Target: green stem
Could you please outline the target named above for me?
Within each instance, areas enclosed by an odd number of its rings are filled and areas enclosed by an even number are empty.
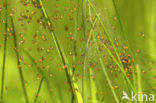
[[[21,64],[19,60],[19,51],[14,51],[16,52],[17,64],[19,67],[19,69],[18,67],[20,77],[23,90],[24,95],[25,97],[26,103],[29,103],[27,92],[25,86],[24,78],[22,69]],[[19,49],[18,48],[17,43],[16,34],[14,26],[13,18],[11,16],[11,20],[13,31],[14,42],[15,48]]]
[[[85,0],[81,0],[82,8],[82,18],[83,26],[83,30],[85,42],[86,43],[85,46],[85,55],[84,62],[84,66],[82,70],[82,93],[83,103],[85,103],[85,73],[87,61],[88,51],[87,42],[86,29],[86,19],[85,21],[86,15],[86,1]]]
[[[150,18],[150,23],[149,36],[153,39],[148,41],[149,47],[149,54],[153,55],[154,53],[155,55],[156,49],[155,45],[156,41],[155,43],[156,36],[155,35],[156,31],[155,27],[156,19],[155,20],[156,16],[156,12],[155,14],[156,10],[156,1],[154,0],[152,0],[152,1],[151,15],[150,16],[148,15]],[[156,60],[156,57],[155,59],[152,55],[150,58]]]
[[[77,50],[76,46],[77,40],[77,29],[78,25],[77,27],[78,23],[79,9],[79,0],[77,0],[77,7],[76,5],[77,9],[77,12],[75,14],[75,20],[74,33],[74,47],[73,45],[74,51],[73,62],[75,63],[73,63],[75,66],[76,62]],[[73,72],[72,76],[74,76],[74,73],[76,68],[73,68]]]
[[[34,103],[36,103],[37,100],[40,92],[41,88],[44,78],[42,78],[39,85],[36,95],[34,101]]]
[[[8,6],[7,2],[8,4],[7,0],[5,0],[5,34],[6,32],[4,39],[5,39],[4,42],[4,49],[3,58],[2,71],[2,78],[1,82],[2,80],[1,85],[1,93],[0,102],[3,103],[3,97],[4,89],[4,85],[5,71],[6,57],[6,54],[7,42],[8,30],[7,32],[8,25],[8,21],[7,23],[8,17],[7,19],[8,15],[8,9],[7,11],[8,7]]]
[[[114,90],[109,77],[106,70],[105,69],[104,63],[103,62],[101,58],[100,59],[100,63],[102,67],[104,73],[109,86],[110,87],[116,101],[116,103],[119,103],[119,100]]]
[[[138,83],[138,93],[142,94],[140,93],[142,93],[142,87],[141,78],[141,74],[140,69],[138,64],[136,67],[137,71],[137,75]],[[140,99],[140,103],[142,103],[142,99],[141,101]],[[141,99],[141,96],[139,98]]]

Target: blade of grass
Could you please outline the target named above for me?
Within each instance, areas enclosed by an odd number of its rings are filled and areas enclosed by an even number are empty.
[[[7,42],[8,30],[7,32],[8,25],[8,21],[7,23],[8,19],[8,9],[7,11],[8,7],[8,3],[7,0],[5,0],[5,34],[6,32],[4,39],[5,39],[4,42],[4,50],[2,51],[4,51],[3,55],[3,59],[2,70],[2,78],[1,82],[2,80],[1,85],[1,95],[0,99],[1,103],[3,103],[3,98],[4,88],[4,84],[5,80],[4,82],[5,76],[5,70],[6,58],[6,54]]]
[[[137,75],[138,83],[138,93],[140,93],[141,95],[142,91],[142,87],[141,78],[141,73],[139,65],[136,66],[137,71]],[[139,97],[140,99],[140,103],[142,103],[141,96]]]
[[[101,19],[100,18],[100,17],[97,12],[95,8],[91,2],[92,1],[88,0],[88,2],[91,7],[95,13],[100,23],[101,24],[104,31],[107,37],[110,42],[112,47],[113,47],[113,51],[114,50],[117,57],[119,63],[117,63],[119,67],[120,65],[120,68],[128,83],[132,90],[135,92],[135,90],[131,82],[127,76],[124,70],[124,68],[119,56],[117,51],[111,38],[109,35],[109,34],[104,25]],[[104,45],[106,49],[108,50],[110,49],[107,49],[108,48]],[[111,54],[111,52],[108,53]],[[112,57],[114,58],[114,56]],[[115,59],[113,59],[115,60],[117,59]],[[118,61],[116,61],[116,62],[117,62]]]
[[[40,81],[40,83],[35,97],[34,102],[35,103],[36,103],[37,100],[40,92],[41,88],[44,78],[43,77]]]
[[[76,46],[77,40],[77,31],[78,23],[79,9],[79,0],[77,0],[76,6],[77,10],[75,14],[75,19],[74,32],[74,43],[73,47],[74,51],[73,60],[73,65],[77,64],[76,63],[77,50]],[[72,77],[73,77],[75,73],[75,69],[77,68],[72,68]],[[74,103],[74,98],[75,100],[74,95],[74,94],[72,94],[72,103]]]
[[[154,0],[152,0],[152,8],[151,12],[152,10],[151,15],[150,28],[150,33],[149,33],[152,38],[156,38],[155,35],[156,29],[155,31],[155,27],[156,19],[155,21],[156,13],[155,15],[156,9],[156,1]],[[150,50],[149,54],[155,54],[156,50],[155,43],[156,43],[155,40],[150,40],[148,41],[149,45],[149,52]],[[150,57],[153,59],[154,59],[152,56]]]
[[[39,67],[37,65],[35,62],[35,60],[26,50],[22,49],[22,50],[24,53],[31,61],[35,66],[37,68],[37,72],[38,70],[39,74],[43,75],[42,76],[41,80],[42,79],[44,78],[45,83],[46,82],[48,90],[49,92],[50,86],[50,85],[47,78],[45,73],[43,72],[45,71],[41,71],[43,70]],[[54,98],[52,97],[54,96],[50,95],[52,99]],[[41,87],[43,84],[42,82]],[[50,91],[49,93],[51,93]],[[41,89],[40,88],[40,90],[41,90]],[[37,99],[38,99],[38,98],[37,97]],[[36,101],[37,101],[37,100],[36,99]]]
[[[93,34],[93,29],[91,28],[88,39],[87,40],[86,47],[88,53],[89,42],[91,38],[92,32]],[[95,101],[96,99],[96,92],[93,92],[94,91],[96,90],[91,89],[91,92],[92,90],[92,97],[93,95],[92,101]],[[95,86],[96,88],[95,83],[94,81],[90,79],[91,83],[91,84],[92,86],[90,87],[92,88],[93,85],[93,89]],[[87,63],[88,57],[87,56],[89,55],[85,56],[84,63],[85,66]],[[97,20],[96,18],[93,24],[94,26]],[[89,70],[90,73],[93,73],[91,72],[93,71]],[[92,103],[96,103],[98,102],[94,102]],[[86,101],[82,102],[84,103]],[[83,68],[85,69],[87,68]],[[86,70],[84,70],[84,71],[85,71]],[[85,91],[84,90],[84,92],[85,92]],[[84,98],[84,100],[85,100],[85,99]]]
[[[97,88],[96,85],[95,80],[94,80],[90,77],[90,86],[91,84],[90,88],[91,86],[91,91],[92,103],[98,103],[97,99],[96,98],[97,94],[96,96],[97,92]],[[89,72],[91,77],[93,74],[94,76],[92,69],[90,67]]]
[[[104,63],[103,62],[101,58],[100,59],[100,63],[102,67],[102,69],[104,73],[107,80],[108,84],[110,87],[116,101],[116,103],[119,103],[119,100],[114,90],[108,75],[106,70],[105,69]]]
[[[16,52],[17,64],[19,72],[20,77],[23,90],[23,91],[25,98],[26,103],[29,103],[29,101],[27,93],[25,86],[24,78],[22,69],[21,64],[19,60],[19,51],[14,51]],[[17,42],[15,29],[14,24],[13,18],[11,16],[11,21],[13,33],[14,42],[15,48],[17,48],[18,50]]]
[[[113,4],[117,17],[117,18],[119,22],[119,24],[121,28],[121,32],[123,32],[123,28],[119,15],[117,7],[115,0],[112,0]]]
[[[77,31],[78,23],[79,9],[79,0],[77,0],[76,6],[77,8],[77,12],[75,14],[75,20],[74,33],[74,47],[73,45],[74,53],[73,60],[73,64],[76,64],[76,60],[77,50],[76,46],[77,40]],[[73,75],[74,77],[74,73],[76,68],[74,69],[73,67]]]
[[[86,14],[86,0],[81,0],[82,10],[82,17],[83,27],[83,31],[85,42],[85,54],[84,63],[84,67],[82,69],[82,93],[83,103],[85,103],[85,73],[87,61],[88,53],[87,39],[86,32],[86,20],[85,22]]]
[[[62,61],[63,65],[67,66],[67,69],[65,69],[65,73],[66,73],[67,80],[72,91],[72,93],[74,93],[78,102],[78,103],[82,103],[81,94],[77,91],[74,89],[77,88],[78,90],[78,87],[76,83],[75,83],[71,81],[75,78],[72,78],[72,70],[71,72],[69,68],[69,72],[68,70],[69,66],[68,68],[68,62],[64,52],[63,51],[63,50],[60,45],[57,38],[55,33],[51,28],[52,24],[49,18],[45,8],[43,5],[42,1],[41,0],[37,0],[38,2],[41,6],[41,10],[47,25],[50,31],[51,35],[53,39],[59,55]]]
[[[96,96],[97,90],[95,81],[90,77],[93,75],[93,72],[91,68],[89,70],[90,78],[89,76],[90,80],[91,94],[92,99],[92,103],[98,103],[97,99],[96,98],[97,94]],[[91,26],[91,31],[90,31],[87,43],[87,48],[89,46],[89,42],[91,38],[92,32],[94,35],[93,30],[94,32],[93,28],[97,21],[97,19],[95,19],[95,20]],[[92,23],[91,16],[90,5],[88,5],[89,11],[90,20]]]

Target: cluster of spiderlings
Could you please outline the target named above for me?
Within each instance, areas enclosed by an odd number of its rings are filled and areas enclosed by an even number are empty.
[[[75,15],[74,15],[78,10],[78,6],[75,6],[75,2],[74,1],[70,1],[72,7],[64,6],[62,10],[60,8],[59,0],[56,0],[56,2],[54,6],[54,14],[50,15],[50,21],[52,21],[52,25],[51,23],[46,21],[41,11],[43,5],[39,4],[38,0],[32,0],[28,1],[24,0],[21,0],[21,3],[25,6],[25,10],[20,12],[18,19],[19,23],[20,21],[21,31],[18,36],[20,46],[24,44],[26,44],[26,40],[30,43],[29,45],[28,52],[33,55],[34,61],[32,62],[27,61],[24,56],[19,56],[19,60],[23,65],[18,65],[18,68],[20,68],[24,65],[24,67],[29,68],[33,68],[34,64],[40,71],[40,69],[47,74],[48,74],[48,79],[52,77],[53,77],[53,73],[51,69],[53,64],[51,63],[55,61],[55,55],[58,59],[59,57],[57,53],[53,55],[53,52],[57,52],[57,50],[53,44],[52,45],[54,46],[47,45],[45,48],[43,44],[48,44],[48,41],[52,40],[49,38],[51,34],[46,32],[44,33],[40,32],[41,30],[46,31],[50,27],[53,32],[55,30],[59,39],[62,37],[67,43],[63,43],[69,45],[73,43],[73,41],[77,40],[77,45],[81,45],[78,47],[77,54],[73,54],[75,53],[72,48],[68,49],[65,49],[65,54],[70,57],[69,59],[74,57],[76,55],[76,59],[74,63],[72,60],[71,67],[76,70],[77,70],[74,76],[75,78],[73,82],[77,83],[81,82],[80,81],[83,77],[81,74],[81,70],[78,68],[82,68],[84,64],[84,57],[86,56],[84,52],[85,51],[84,46],[85,41],[83,36],[82,35],[83,29],[82,22],[78,23],[76,28],[77,34],[77,38],[74,37],[75,33],[73,29],[73,25],[75,21]],[[115,52],[110,42],[103,31],[101,26],[99,22],[95,23],[93,29],[90,25],[97,19],[96,16],[92,16],[91,18],[93,22],[90,21],[90,16],[89,18],[88,13],[84,21],[87,23],[87,31],[86,35],[88,39],[91,34],[91,37],[89,41],[88,58],[89,58],[87,62],[87,73],[88,73],[90,69],[96,70],[96,72],[100,71],[101,69],[99,65],[98,60],[99,55],[95,49],[95,47],[94,36],[97,41],[99,54],[102,54],[102,58],[104,62],[104,63],[108,69],[109,73],[113,73],[115,71],[121,72],[121,68],[118,67],[115,63],[111,56],[108,54],[104,45],[110,50],[113,56],[117,59]],[[132,65],[134,61],[134,60],[128,51],[130,47],[120,45],[117,37],[113,40],[116,50],[120,51],[119,56],[127,76],[128,77],[130,78],[132,73]],[[30,35],[28,34],[27,33],[27,29],[33,21],[33,17],[34,19],[35,17],[36,25],[43,27],[40,31],[36,31],[30,34],[32,36],[32,41],[29,41],[29,40],[26,35]],[[57,61],[58,63],[56,67],[57,69],[55,70],[61,71],[68,70],[69,65],[65,64],[64,66],[61,61]],[[12,8],[9,14],[12,18],[16,12],[16,8]],[[35,77],[39,82],[42,78],[42,77],[41,73],[36,73]],[[8,28],[8,34],[9,34],[7,38],[12,35],[12,27]],[[102,96],[102,100],[104,100],[104,92],[102,91],[97,93]],[[94,74],[93,74],[89,76],[92,80],[96,78]],[[5,6],[0,6],[0,15]],[[19,52],[19,48],[15,47],[14,48],[15,52]],[[118,89],[120,87],[116,85],[113,86],[114,89]],[[50,93],[51,92],[55,91],[53,88],[49,88]],[[25,86],[28,86],[29,81],[25,81]],[[114,16],[112,20],[117,21],[117,17]],[[112,26],[111,30],[115,30],[117,28],[114,26]],[[90,101],[93,98],[90,96],[87,97]],[[136,52],[140,54],[140,49],[137,49]],[[2,19],[2,23],[6,23],[6,21]],[[36,20],[36,15],[37,15],[40,14],[37,19]],[[144,37],[144,33],[141,33],[141,36]],[[32,6],[34,10],[28,8]],[[64,33],[62,34],[58,31],[63,31]],[[155,69],[151,68],[149,69],[152,71]],[[63,82],[68,85],[67,81]],[[4,31],[3,35],[5,36],[6,34]],[[75,88],[78,92],[80,90],[76,88]],[[153,90],[155,90],[155,87],[152,87]],[[94,32],[90,33],[92,30],[92,28]],[[35,54],[39,55],[37,58]],[[2,45],[0,43],[0,49]],[[143,74],[146,71],[142,71]],[[153,78],[155,81],[156,77]],[[69,91],[72,92],[71,88]],[[29,25],[24,25],[27,23]],[[65,23],[63,22],[67,22],[67,24]],[[24,46],[21,47],[24,48]],[[35,95],[38,96],[38,94]],[[43,1],[45,0],[40,0]],[[60,25],[59,27],[57,26]],[[32,53],[35,52],[34,54]]]
[[[124,52],[120,54],[119,53],[121,61],[124,67],[124,69],[127,75],[127,77],[130,77],[130,75],[132,72],[132,64],[134,61],[134,60],[131,56],[130,54],[127,54]],[[126,48],[127,50],[127,47]]]

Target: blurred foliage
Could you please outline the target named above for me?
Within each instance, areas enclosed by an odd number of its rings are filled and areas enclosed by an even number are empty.
[[[154,0],[1,0],[0,3],[0,78],[0,92],[1,90],[0,99],[0,103],[80,103],[131,103],[128,101],[121,101],[123,91],[129,92],[134,91],[135,93],[142,92],[149,94],[156,94],[156,62],[156,45],[156,1]]]

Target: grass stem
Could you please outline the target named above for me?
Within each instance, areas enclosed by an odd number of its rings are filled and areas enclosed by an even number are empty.
[[[83,26],[83,30],[85,42],[86,43],[85,46],[85,55],[84,62],[84,66],[82,70],[82,93],[83,103],[85,103],[85,73],[87,62],[88,51],[87,42],[86,29],[86,20],[85,22],[86,14],[86,1],[85,0],[81,0],[82,8],[82,18]]]
[[[100,63],[102,67],[102,69],[104,73],[109,86],[110,87],[116,101],[116,103],[119,103],[119,100],[116,94],[112,85],[109,77],[106,70],[103,62],[101,58],[100,59]]]
[[[138,93],[142,94],[142,88],[141,77],[141,73],[139,65],[136,66],[137,71],[137,75],[138,83]],[[142,103],[142,100],[140,100],[140,103]],[[139,98],[141,99],[141,95]]]
[[[41,88],[44,78],[43,77],[40,81],[40,83],[35,97],[34,102],[35,103],[36,103],[37,100],[40,92]]]
[[[2,70],[2,74],[1,87],[1,93],[0,102],[3,103],[3,98],[4,90],[4,86],[5,80],[4,82],[5,78],[5,72],[6,58],[6,53],[7,43],[8,29],[7,31],[8,25],[8,4],[7,0],[5,0],[5,35],[4,40],[5,38],[4,43],[4,48],[3,53],[4,51],[3,55],[3,59]]]
[[[19,72],[20,77],[23,90],[24,95],[25,97],[26,103],[29,103],[28,97],[25,85],[25,82],[22,69],[21,64],[19,60],[20,56],[19,58],[19,51],[14,51],[16,52],[17,64]],[[11,17],[11,22],[13,30],[13,35],[15,48],[17,48],[18,50],[17,41],[16,34],[14,24],[13,17]]]

